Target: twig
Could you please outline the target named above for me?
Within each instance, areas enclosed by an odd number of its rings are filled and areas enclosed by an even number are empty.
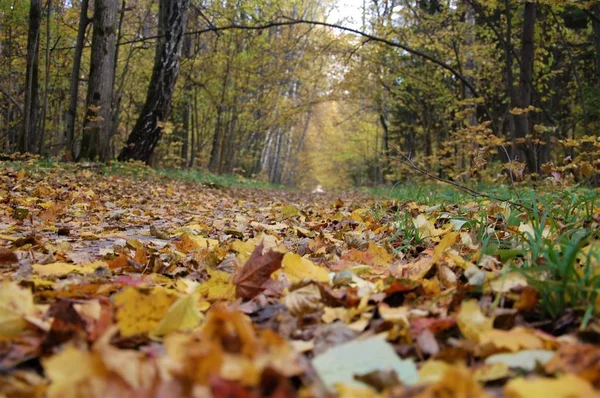
[[[403,154],[396,148],[401,157],[396,159],[429,178],[445,184],[450,185],[461,191],[462,191],[474,197],[484,198],[504,202],[522,210],[529,211],[534,210],[522,203],[515,202],[514,200],[500,198],[477,191],[466,186],[437,176],[422,168],[415,164],[411,158]]]
[[[505,153],[506,154],[510,169],[508,175],[510,179],[511,184],[511,188],[514,192],[518,199],[518,200],[522,202],[522,199],[520,195],[515,186],[513,176],[512,169],[513,171],[512,164],[512,160],[507,150],[503,144],[501,147]]]

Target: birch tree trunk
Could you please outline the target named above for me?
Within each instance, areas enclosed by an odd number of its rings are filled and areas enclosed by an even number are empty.
[[[183,35],[186,24],[187,14],[190,4],[190,0],[160,0],[159,9],[159,34],[163,35],[157,46],[153,71],[144,107],[131,133],[125,146],[119,156],[119,160],[123,161],[131,159],[144,161],[148,163],[152,154],[162,135],[161,124],[166,122],[170,106],[171,99],[179,72]]]
[[[90,70],[86,103],[86,116],[83,130],[81,151],[78,158],[97,159],[103,162],[108,161],[111,156],[110,144],[112,125],[111,109],[115,67],[116,29],[118,4],[116,0],[96,0],[93,21],[93,29]]]

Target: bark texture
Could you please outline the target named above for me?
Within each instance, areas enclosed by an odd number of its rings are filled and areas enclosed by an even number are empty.
[[[83,130],[81,151],[79,158],[98,159],[103,162],[109,160],[112,156],[110,143],[112,126],[111,108],[115,67],[116,29],[118,4],[116,0],[96,0],[93,21],[94,26],[93,30],[91,54],[91,62],[87,96],[86,105],[86,116]]]
[[[521,48],[520,55],[521,64],[518,91],[513,97],[515,107],[525,109],[531,105],[531,101],[533,78],[534,50],[534,39],[537,10],[537,2],[526,2],[524,6],[524,13]],[[522,114],[513,115],[514,120],[515,136],[517,152],[520,161],[526,162],[528,171],[533,173],[538,171],[538,166],[534,150],[525,140],[526,135],[530,133],[531,127],[530,112],[526,112]]]
[[[31,0],[29,14],[29,24],[27,48],[26,67],[25,101],[23,130],[20,138],[19,149],[22,152],[33,152],[37,151],[39,103],[39,83],[38,79],[39,67],[39,46],[42,17],[42,11],[41,0]]]
[[[140,160],[148,163],[152,154],[162,135],[161,124],[166,122],[170,106],[171,99],[179,72],[181,51],[188,10],[190,4],[189,0],[160,0],[159,21],[159,33],[163,36],[159,42],[156,51],[154,66],[145,104],[124,148],[119,156],[119,160]]]
[[[87,16],[88,4],[88,0],[82,0],[81,5],[79,23],[74,53],[73,68],[71,72],[71,77],[69,93],[69,105],[66,118],[66,145],[65,156],[68,161],[73,160],[75,121],[76,121],[78,97],[80,67],[85,37],[85,32],[90,19]]]

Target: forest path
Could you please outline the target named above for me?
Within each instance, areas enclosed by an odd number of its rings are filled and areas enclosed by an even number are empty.
[[[357,223],[351,218],[352,210],[366,211],[373,199],[366,196],[350,192],[316,194],[297,190],[266,190],[235,187],[218,188],[151,175],[106,175],[96,167],[57,164],[53,167],[40,168],[35,166],[3,167],[0,173],[1,199],[0,242],[16,245],[20,266],[15,272],[21,277],[31,276],[32,264],[60,262],[79,264],[106,263],[124,273],[123,266],[130,272],[147,272],[151,253],[160,252],[161,265],[152,260],[155,270],[181,267],[183,259],[180,257],[193,248],[180,248],[182,234],[193,238],[200,242],[217,241],[219,254],[214,261],[221,262],[229,254],[237,253],[231,247],[232,242],[254,240],[267,235],[290,251],[306,254],[308,242],[323,233],[330,234],[355,228]],[[172,256],[164,255],[173,251],[178,252]]]

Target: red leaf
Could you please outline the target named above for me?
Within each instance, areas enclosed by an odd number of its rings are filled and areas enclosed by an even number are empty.
[[[213,376],[210,380],[210,388],[213,398],[252,398],[253,396],[250,392],[237,382],[223,379],[218,377]]]
[[[263,244],[261,243],[252,253],[248,260],[235,276],[233,281],[236,286],[236,297],[246,299],[251,299],[259,294],[267,288],[266,284],[269,280],[272,273],[281,268],[281,264],[284,254],[273,250],[272,249],[263,254]]]
[[[420,318],[411,320],[411,333],[415,336],[419,335],[425,329],[427,329],[435,334],[443,331],[455,326],[456,322],[454,318],[450,317],[446,317],[442,318]]]

